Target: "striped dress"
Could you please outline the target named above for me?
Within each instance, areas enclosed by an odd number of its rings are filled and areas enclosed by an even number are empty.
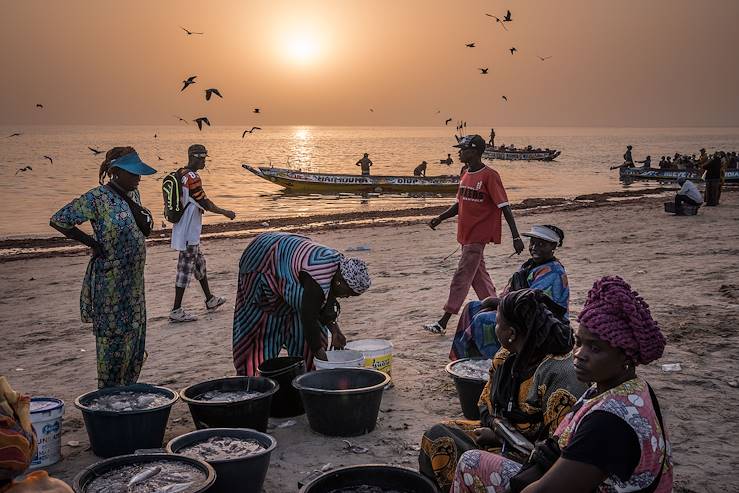
[[[238,285],[233,327],[233,351],[234,365],[239,375],[256,375],[258,367],[263,361],[277,357],[284,346],[291,356],[302,356],[306,362],[306,368],[311,369],[313,357],[312,352],[305,341],[301,313],[304,289],[299,280],[299,273],[303,271],[310,275],[321,287],[327,300],[332,279],[338,268],[342,256],[338,251],[316,243],[304,236],[282,233],[264,233],[257,236],[245,249],[240,260]],[[324,335],[329,332],[324,326]]]

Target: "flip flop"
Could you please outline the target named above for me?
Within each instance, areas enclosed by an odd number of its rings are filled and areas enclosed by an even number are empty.
[[[445,333],[446,332],[446,328],[442,327],[438,322],[435,322],[431,324],[424,324],[423,326],[424,330],[428,331],[432,333],[441,335]]]

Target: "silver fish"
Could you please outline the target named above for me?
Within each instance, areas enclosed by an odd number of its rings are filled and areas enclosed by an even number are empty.
[[[158,474],[162,471],[162,466],[156,466],[151,468],[146,469],[139,473],[133,476],[129,481],[127,486],[130,491],[132,487]]]
[[[189,483],[172,484],[168,485],[163,488],[156,491],[156,493],[177,493],[182,492],[188,489],[194,482],[187,482]]]

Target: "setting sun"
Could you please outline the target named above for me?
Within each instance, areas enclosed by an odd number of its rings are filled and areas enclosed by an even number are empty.
[[[285,52],[290,61],[302,64],[308,64],[314,62],[320,53],[320,48],[318,40],[314,37],[303,33],[294,33],[287,38],[285,44]]]

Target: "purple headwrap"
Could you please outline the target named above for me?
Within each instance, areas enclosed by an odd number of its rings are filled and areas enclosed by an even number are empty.
[[[589,293],[584,307],[578,318],[579,323],[589,331],[612,346],[622,349],[635,363],[647,364],[661,357],[666,343],[657,323],[652,317],[647,303],[619,276],[606,276],[595,282]]]

